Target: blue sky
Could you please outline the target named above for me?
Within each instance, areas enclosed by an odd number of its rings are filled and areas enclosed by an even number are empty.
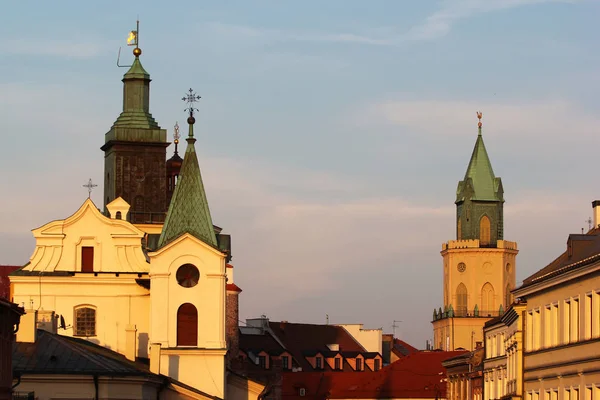
[[[123,69],[115,66],[119,46],[123,46],[123,63],[132,57],[124,42],[139,13],[142,63],[152,76],[151,113],[170,134],[176,121],[186,121],[181,98],[191,86],[202,96],[197,117],[198,151],[214,222],[233,235],[236,282],[243,288],[241,318],[267,314],[271,319],[323,323],[328,313],[332,323],[360,323],[390,331],[392,320],[404,320],[397,333],[417,347],[432,335],[430,321],[433,308],[441,306],[441,243],[453,238],[455,185],[463,177],[476,137],[476,111],[483,111],[484,137],[495,173],[503,179],[505,191],[505,239],[519,242],[518,281],[544,266],[564,249],[567,234],[580,232],[591,212],[591,201],[600,198],[595,155],[600,144],[598,19],[600,2],[595,0],[301,1],[188,1],[172,6],[157,2],[74,2],[6,5],[0,19],[0,126],[5,142],[0,150],[1,192],[0,263],[25,264],[34,248],[30,230],[51,220],[69,216],[88,196],[82,185],[90,178],[101,182],[104,136],[120,112]],[[101,207],[101,186],[92,195]]]

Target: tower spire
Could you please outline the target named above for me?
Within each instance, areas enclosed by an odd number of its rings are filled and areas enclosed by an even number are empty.
[[[195,122],[194,111],[198,111],[193,105],[201,98],[190,88],[189,93],[181,99],[189,105],[185,110],[189,112],[187,120],[189,127],[189,134],[187,140],[187,146],[179,176],[160,237],[158,246],[162,247],[185,233],[189,233],[209,245],[217,248],[217,242],[215,233],[198,162],[195,146],[196,139],[193,130]]]
[[[482,112],[478,111],[477,113],[478,121],[479,119],[478,126],[478,136],[481,136],[482,132],[482,121],[481,123],[482,116]]]

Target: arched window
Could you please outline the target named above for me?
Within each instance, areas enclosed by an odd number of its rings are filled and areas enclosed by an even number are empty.
[[[495,303],[494,298],[495,295],[493,287],[488,281],[487,283],[483,285],[481,292],[481,302],[482,306],[481,310],[481,314],[486,315],[490,314],[496,311]]]
[[[511,288],[511,287],[510,283],[506,285],[505,299],[505,303],[504,305],[506,310],[512,303]]]
[[[122,215],[121,211],[117,211],[115,217],[116,219],[120,220],[122,219]]]
[[[461,282],[456,289],[456,316],[466,316],[468,308],[467,299],[467,290],[466,286]]]
[[[486,216],[485,215],[481,217],[480,224],[480,244],[483,245],[489,245],[490,243],[490,224],[491,226],[490,219]]]
[[[198,315],[196,307],[188,302],[180,306],[177,312],[177,346],[192,346],[196,347],[198,344]]]
[[[75,307],[74,312],[74,321],[73,332],[74,336],[78,336],[87,337],[96,336],[96,311],[95,307],[88,305],[83,305]]]
[[[457,225],[457,240],[462,240],[462,233],[461,220],[459,217]]]

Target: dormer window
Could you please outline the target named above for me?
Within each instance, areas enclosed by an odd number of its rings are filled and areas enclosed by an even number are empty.
[[[322,369],[323,367],[323,358],[321,357],[317,357],[316,360],[316,369]]]
[[[339,358],[335,358],[335,370],[341,370],[341,359]]]
[[[362,371],[362,359],[358,358],[356,360],[356,370],[358,371]]]
[[[261,354],[258,358],[258,363],[261,368],[266,369],[266,356],[262,355]]]
[[[374,371],[378,371],[380,368],[380,366],[381,360],[377,358],[374,361]]]
[[[282,359],[282,366],[283,370],[288,370],[289,368],[289,357],[287,356],[283,356]]]

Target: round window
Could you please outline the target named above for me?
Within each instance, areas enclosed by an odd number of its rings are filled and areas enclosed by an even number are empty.
[[[194,265],[190,264],[184,264],[177,270],[176,274],[176,278],[179,285],[183,287],[190,288],[196,286],[199,280],[200,274],[199,276],[199,271]]]
[[[463,273],[466,269],[466,264],[461,262],[457,266],[458,271],[461,273]]]

